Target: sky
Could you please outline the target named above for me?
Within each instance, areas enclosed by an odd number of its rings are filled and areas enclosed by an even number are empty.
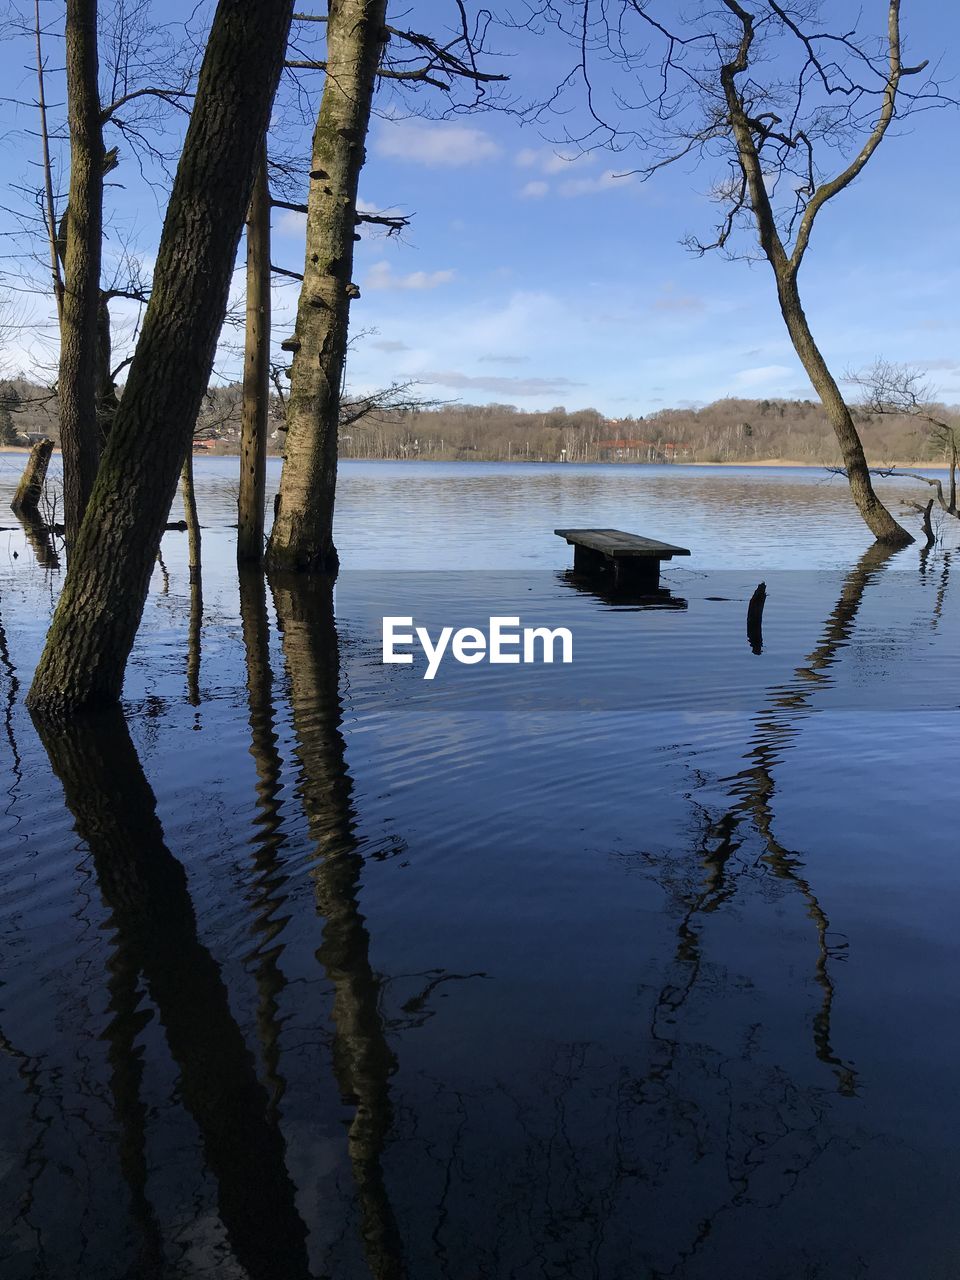
[[[570,43],[553,28],[534,33],[502,29],[489,33],[490,69],[510,73],[506,94],[515,110],[462,113],[443,120],[410,113],[441,111],[438,95],[399,98],[387,88],[378,98],[360,187],[361,207],[409,214],[411,226],[400,238],[365,233],[356,250],[349,385],[363,393],[397,380],[413,380],[426,399],[509,403],[530,410],[592,407],[613,418],[699,404],[725,396],[802,398],[814,395],[786,338],[768,265],[692,254],[680,243],[688,233],[709,238],[716,216],[708,193],[721,171],[718,163],[680,162],[645,180],[624,174],[643,159],[636,152],[579,151],[562,139],[586,120],[582,86],[574,83],[560,113],[525,121],[518,107],[543,97],[574,61]],[[801,275],[805,312],[835,373],[863,369],[878,357],[922,366],[939,398],[960,402],[960,265],[958,224],[957,109],[924,112],[897,125],[859,180],[822,213]],[[25,181],[35,149],[29,43],[8,30],[0,46],[0,68],[8,95],[0,105],[0,157],[9,184]],[[132,158],[111,193],[110,255],[131,240],[149,269],[162,219],[162,191],[142,185]],[[960,94],[953,67],[960,71],[960,15],[932,0],[904,0],[902,20],[911,58],[937,61],[947,91]],[[4,372],[35,367],[54,359],[47,302],[7,290],[22,321],[21,332],[5,340]],[[304,218],[278,209],[274,221],[274,262],[291,270],[303,266]],[[438,31],[448,22],[453,0],[422,0],[390,11],[395,23]],[[298,126],[289,92],[278,100],[274,123],[288,147],[309,149],[309,129]],[[292,331],[297,286],[278,278],[274,298],[276,343]],[[230,380],[240,369],[234,330],[217,359],[217,377]],[[10,213],[17,195],[7,192],[0,218],[6,258],[19,250]],[[51,79],[55,81],[57,0],[44,0],[51,29]],[[864,0],[865,19],[884,21],[884,0]],[[600,67],[605,89],[627,84]],[[134,314],[118,305],[118,324],[132,326]]]

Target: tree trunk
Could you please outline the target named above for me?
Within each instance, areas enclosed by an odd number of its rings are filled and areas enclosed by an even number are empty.
[[[186,454],[181,471],[181,490],[188,536],[188,554],[189,576],[191,584],[199,576],[201,563],[201,536],[195,492],[192,447]]]
[[[37,75],[37,105],[39,113],[42,169],[44,181],[43,216],[50,252],[52,285],[57,308],[58,320],[62,320],[63,308],[63,283],[57,245],[57,226],[45,91],[45,75],[46,65],[42,44],[42,28],[40,12],[40,0],[34,0],[34,28]]]
[[[53,441],[44,438],[33,445],[11,504],[12,510],[20,517],[30,519],[37,516],[45,482],[49,462],[53,447]]]
[[[95,481],[100,451],[97,418],[98,390],[98,318],[100,287],[104,155],[98,82],[97,25],[97,0],[67,0],[65,32],[66,79],[70,141],[70,182],[64,258],[64,284],[58,389],[63,470],[64,520],[68,552],[74,544]]]
[[[878,541],[889,546],[904,546],[915,540],[894,518],[875,494],[861,441],[849,409],[811,333],[800,299],[795,274],[775,269],[781,311],[797,355],[820,398],[839,442],[851,492],[861,516]]]
[[[350,298],[357,293],[351,282],[358,182],[365,155],[365,142],[384,35],[386,0],[331,0],[327,25],[327,65],[325,85],[314,136],[308,204],[305,264],[296,327],[299,348],[294,354],[287,411],[287,434],[278,508],[266,556],[272,569],[336,574],[339,562],[332,536],[338,450],[339,402],[346,355]]]
[[[86,706],[115,701],[120,695],[125,665],[135,638],[164,527],[207,383],[225,310],[236,251],[261,146],[281,70],[294,0],[220,0],[208,39],[194,105],[163,228],[151,296],[127,382],[28,701],[34,709],[61,716]]]
[[[112,372],[112,342],[111,319],[107,295],[101,292],[98,302],[98,369],[97,410],[99,438],[102,447],[110,433],[119,403],[116,384]]]
[[[185,456],[181,476],[181,489],[188,535],[188,561],[190,592],[190,609],[188,631],[187,672],[187,694],[190,705],[199,707],[201,699],[199,686],[203,613],[202,582],[202,559],[201,536],[195,493],[192,447]]]
[[[240,486],[238,508],[238,562],[261,562],[263,554],[267,439],[269,412],[271,307],[271,237],[267,150],[264,144],[247,218],[246,324],[241,437]]]

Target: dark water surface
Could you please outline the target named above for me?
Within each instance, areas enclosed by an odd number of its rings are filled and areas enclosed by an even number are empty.
[[[2,1277],[209,1277],[449,1280],[727,1280],[942,1280],[960,1275],[960,866],[956,813],[960,755],[958,528],[929,554],[872,552],[841,482],[808,470],[344,464],[338,527],[344,571],[335,594],[237,577],[234,561],[236,460],[197,461],[204,553],[202,601],[190,591],[184,534],[167,534],[119,712],[42,739],[21,705],[63,574],[38,562],[20,530],[0,532],[0,1273]],[[574,633],[572,665],[440,667],[380,665],[382,614],[407,614],[433,631],[507,614]],[[690,546],[693,556],[668,567],[656,602],[614,602],[582,588],[554,526],[619,526]],[[768,586],[762,653],[747,644],[745,605],[761,578]],[[19,459],[0,459],[0,512],[6,510]]]

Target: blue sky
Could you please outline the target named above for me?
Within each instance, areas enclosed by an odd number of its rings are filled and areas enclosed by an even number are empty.
[[[355,274],[362,296],[354,305],[350,384],[365,391],[397,379],[417,379],[425,396],[479,403],[499,401],[530,409],[594,406],[613,418],[733,395],[764,397],[812,395],[783,330],[767,265],[693,257],[679,243],[686,232],[709,235],[715,211],[705,196],[720,169],[679,164],[646,181],[611,176],[630,168],[636,156],[598,151],[579,156],[557,138],[582,120],[582,95],[569,95],[570,113],[533,126],[498,111],[440,119],[404,118],[401,101],[388,93],[380,99],[360,188],[364,206],[413,214],[412,224],[401,240],[366,235],[358,245]],[[924,113],[897,127],[859,181],[823,213],[801,275],[808,318],[835,371],[864,367],[879,355],[924,366],[942,398],[960,401],[960,320],[955,303],[960,277],[956,207],[958,114],[951,110]],[[508,92],[525,101],[537,97],[571,62],[570,46],[556,33],[530,34],[501,31],[490,36],[512,78]],[[903,0],[903,24],[913,58],[942,59],[944,77],[957,65],[960,17],[930,0]],[[132,174],[128,185],[111,192],[114,241],[131,237],[149,268],[159,231],[161,201]],[[2,103],[4,170],[13,181],[26,167],[30,110]],[[10,38],[0,45],[0,65],[12,97],[32,97],[28,46]],[[303,218],[276,211],[274,261],[295,270],[303,260]],[[7,343],[6,368],[50,359],[50,345],[25,323],[22,343]],[[406,24],[437,28],[448,18],[449,0],[432,0],[404,10]],[[275,298],[277,342],[291,327],[296,288],[278,282]],[[240,366],[228,343],[218,361],[218,375],[230,378]],[[25,322],[42,323],[45,303],[23,300]],[[882,20],[882,0],[868,0],[863,11]],[[305,158],[310,134],[300,130]],[[282,98],[277,123],[289,113]],[[45,0],[51,22],[57,5]]]

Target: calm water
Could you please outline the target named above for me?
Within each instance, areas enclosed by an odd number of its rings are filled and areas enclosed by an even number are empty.
[[[61,581],[14,528],[0,532],[0,1274],[7,1280],[46,1276],[510,1280],[709,1280],[750,1274],[764,1280],[956,1280],[960,1259],[957,1061],[960,1056],[960,879],[954,806],[959,765],[957,527],[930,555],[873,553],[840,481],[806,470],[344,464],[338,522],[343,571],[333,607],[323,592],[237,580],[234,559],[236,460],[197,461],[204,553],[202,600],[189,587],[184,534],[166,535],[119,714],[42,741],[21,705]],[[380,616],[408,614],[433,631],[505,613],[574,632],[572,666],[440,668],[380,665]],[[554,526],[622,526],[691,547],[693,555],[668,567],[656,602],[613,602],[582,588]],[[745,604],[761,578],[768,586],[762,653],[746,642]],[[0,512],[6,510],[19,459],[0,457]]]

